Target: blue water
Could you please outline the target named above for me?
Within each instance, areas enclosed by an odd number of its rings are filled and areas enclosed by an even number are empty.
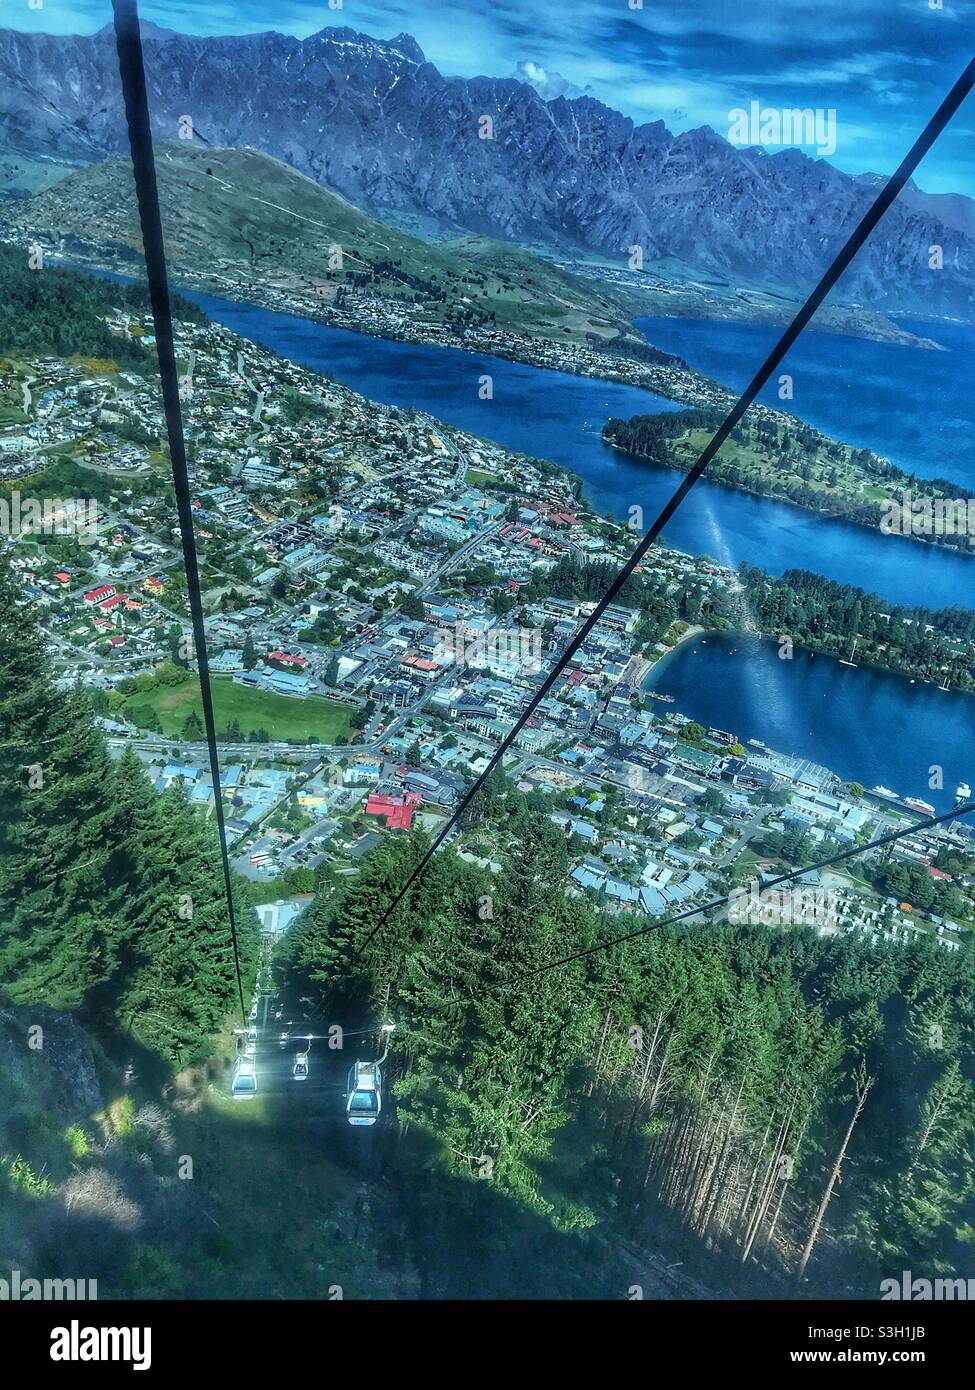
[[[586,480],[585,494],[597,509],[625,519],[632,504],[642,505],[648,523],[680,482],[680,475],[607,447],[599,434],[606,417],[673,409],[675,404],[635,388],[539,369],[479,354],[382,340],[195,293],[191,297],[215,320],[307,366],[322,370],[374,400],[419,409],[504,445],[563,465]],[[653,673],[656,687],[675,696],[675,708],[707,723],[817,761],[870,787],[879,783],[950,810],[957,781],[975,779],[975,698],[797,651],[793,661],[780,661],[776,644],[742,638],[711,638],[682,647]],[[975,605],[975,560],[892,538],[701,480],[666,528],[669,543],[732,565],[745,558],[775,575],[795,565],[871,589],[899,603]],[[691,350],[655,339],[734,387],[762,357],[754,326],[718,324],[700,328],[733,328],[742,335],[736,350],[731,334],[718,341],[741,358],[735,375]],[[806,351],[817,363],[822,398],[827,397],[824,352],[882,348],[888,362],[948,361],[948,355],[818,335],[822,341]],[[899,393],[898,414],[909,408],[937,434],[942,425],[936,402],[927,407],[899,373],[896,379],[880,375],[887,395]],[[944,789],[929,789],[929,768],[935,762],[944,767]],[[493,377],[494,400],[478,400],[479,377]],[[854,439],[893,455],[887,436],[876,442]],[[842,429],[811,417],[822,428]]]
[[[646,686],[674,696],[674,708],[704,724],[736,734],[741,741],[756,737],[779,752],[805,757],[869,787],[880,784],[904,795],[919,797],[943,811],[951,808],[957,782],[972,781],[975,773],[975,698],[862,667],[846,667],[829,657],[796,650],[791,660],[780,660],[777,642],[739,635],[711,634],[680,646],[652,671]],[[929,788],[930,768],[936,764],[943,769],[941,790]]]
[[[797,650],[793,661],[780,661],[776,644],[748,638],[711,636],[680,648],[653,671],[652,685],[675,696],[674,708],[707,723],[817,761],[868,786],[880,783],[948,810],[957,781],[975,782],[975,699]],[[328,373],[370,398],[419,409],[517,450],[558,462],[585,479],[585,492],[596,508],[625,519],[632,504],[644,506],[646,525],[679,483],[680,475],[610,449],[599,438],[606,416],[674,409],[674,404],[633,388],[539,369],[471,353],[377,339],[197,293],[190,295],[210,317],[300,363]],[[962,388],[975,334],[938,328],[936,336],[955,347],[951,355],[817,334],[801,340],[792,353],[803,412],[812,423],[857,444],[869,445],[913,469],[960,477],[971,467],[969,420],[975,413]],[[666,528],[670,543],[733,565],[744,558],[775,574],[799,565],[907,604],[975,606],[975,560],[906,542],[701,481]],[[647,323],[652,340],[733,387],[741,386],[772,343],[774,329],[666,319]],[[850,364],[872,363],[865,403],[862,376],[850,375]],[[478,400],[479,377],[493,376],[494,400]],[[943,790],[929,788],[929,767],[944,767]],[[936,379],[950,361],[957,394]],[[958,446],[949,461],[936,441],[952,438]]]
[[[773,407],[790,410],[818,429],[858,447],[868,447],[921,477],[942,477],[975,487],[975,396],[969,388],[975,356],[975,327],[901,320],[901,327],[942,345],[947,351],[926,350],[814,331],[802,334],[759,398]],[[781,329],[759,325],[653,316],[635,321],[653,344],[681,356],[699,370],[735,390],[743,390],[780,335]],[[778,400],[778,380],[781,373],[793,376],[793,402]]]
[[[627,521],[632,506],[641,506],[646,529],[679,484],[683,475],[606,446],[600,436],[605,418],[676,409],[676,404],[636,388],[537,368],[467,351],[379,339],[241,303],[192,292],[187,295],[215,320],[297,362],[329,374],[368,397],[389,404],[421,410],[508,447],[558,463],[585,479],[585,495],[597,510]],[[975,604],[975,560],[749,495],[702,478],[666,527],[665,540],[682,550],[706,554],[731,567],[745,559],[778,576],[790,567],[808,568],[841,582],[862,585],[897,603],[939,606]],[[477,395],[483,374],[493,377],[493,400],[483,401]],[[912,357],[947,359],[945,353],[915,352]]]

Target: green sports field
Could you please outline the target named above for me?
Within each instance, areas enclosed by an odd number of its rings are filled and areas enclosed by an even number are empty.
[[[273,740],[302,741],[310,738],[323,743],[333,743],[350,730],[351,706],[314,696],[303,699],[248,688],[235,682],[229,677],[215,677],[212,683],[217,732],[221,738],[228,725],[235,719],[245,740],[251,731],[267,730]],[[165,737],[178,737],[188,716],[195,711],[202,721],[202,702],[197,681],[193,679],[176,686],[162,686],[130,696],[123,709],[124,716],[139,726],[151,710],[156,712]]]

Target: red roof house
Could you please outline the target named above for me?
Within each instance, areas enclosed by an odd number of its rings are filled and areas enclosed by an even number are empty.
[[[414,810],[423,801],[419,793],[408,792],[403,796],[396,796],[385,794],[369,794],[365,808],[366,813],[384,816],[386,820],[386,828],[390,830],[410,829]]]
[[[84,594],[84,602],[91,604],[100,603],[104,600],[114,595],[116,591],[114,586],[110,584],[105,584],[91,590]]]

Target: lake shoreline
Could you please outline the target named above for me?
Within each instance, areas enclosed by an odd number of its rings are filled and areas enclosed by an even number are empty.
[[[670,403],[638,389],[447,348],[422,347],[344,330],[238,302],[190,292],[190,298],[216,323],[296,363],[389,406],[417,410],[476,437],[493,441],[512,454],[548,460],[552,469],[580,481],[582,496],[594,512],[627,523],[637,503],[648,524],[674,494],[674,470],[611,447],[600,436],[606,418],[670,410]],[[693,555],[708,552],[722,568],[735,569],[741,562],[760,566],[775,578],[792,568],[804,568],[836,583],[858,586],[867,572],[873,588],[892,603],[910,606],[921,596],[930,608],[952,607],[971,585],[971,566],[951,548],[933,545],[892,548],[878,531],[739,489],[704,475],[665,528],[665,544]],[[478,397],[477,384],[484,371],[492,372],[494,405]]]
[[[643,656],[634,659],[635,664],[627,674],[627,683],[641,689],[645,688],[647,680],[665,658],[673,654],[683,645],[710,630],[698,624],[692,625],[663,651],[652,657]]]
[[[975,694],[915,683],[893,671],[846,667],[831,655],[797,647],[792,660],[779,660],[777,640],[753,634],[709,631],[693,642],[685,642],[657,662],[650,677],[656,689],[675,698],[666,707],[707,727],[731,730],[742,744],[755,740],[791,758],[807,759],[845,781],[857,780],[867,789],[879,784],[930,801],[940,812],[952,809],[954,785],[971,780],[975,759]],[[942,787],[931,788],[931,767],[939,768]]]
[[[278,304],[271,293],[247,281],[224,286],[209,277],[182,269],[172,282],[176,293],[201,294],[273,313],[294,315],[308,322],[386,342],[482,355],[547,372],[557,372],[634,389],[688,408],[717,408],[727,413],[738,400],[738,393],[717,378],[689,364],[682,354],[672,353],[683,365],[641,363],[622,354],[600,352],[598,345],[558,344],[556,340],[511,334],[517,340],[512,350],[490,338],[452,341],[437,335],[415,337],[384,331],[380,325],[367,326],[300,300],[297,304]],[[666,354],[651,340],[639,320],[663,317],[686,321],[764,327],[761,321],[674,315],[635,315],[628,324],[648,346]],[[825,444],[851,445],[796,415],[757,401],[750,409],[756,419],[766,412],[821,435]],[[828,509],[808,508],[783,495],[751,489],[733,480],[722,480],[726,485],[745,493],[788,504],[808,513],[852,520],[865,529],[878,529]],[[560,348],[588,352],[600,359],[591,369],[585,362],[549,361],[545,354]],[[100,261],[85,265],[63,259],[65,268],[130,278],[124,270],[113,269]],[[930,339],[907,344],[878,337],[859,340],[899,346],[927,347]],[[808,330],[832,336],[849,337],[826,328]],[[654,459],[677,472],[687,472],[675,465]],[[882,455],[874,454],[880,462],[892,463]],[[906,483],[909,475],[898,469]]]
[[[937,550],[971,558],[975,553],[972,547],[973,537],[969,538],[969,550],[959,546],[948,546],[935,539],[909,532],[883,531],[880,517],[875,525],[858,517],[824,508],[807,507],[785,495],[762,490],[724,478],[714,480],[721,485],[755,497],[793,508],[806,515],[840,521],[883,536],[891,536],[925,545]],[[669,460],[648,454],[642,454],[617,443],[612,436],[604,434],[603,441],[609,447],[627,456],[686,476],[691,470]]]

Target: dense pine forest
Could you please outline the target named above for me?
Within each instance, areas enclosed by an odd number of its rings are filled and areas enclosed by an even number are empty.
[[[636,634],[648,655],[676,621],[718,630],[753,632],[776,638],[787,637],[796,645],[846,658],[856,638],[857,662],[965,690],[975,689],[975,610],[956,607],[937,610],[894,604],[857,586],[838,583],[809,571],[792,568],[777,578],[743,561],[738,567],[736,584],[712,585],[703,575],[678,587],[668,571],[656,571],[649,561],[623,585],[617,600],[641,612]],[[531,578],[518,595],[524,603],[538,602],[549,596],[595,601],[602,597],[615,570],[605,559],[579,562],[563,555],[547,575]]]
[[[680,1258],[703,1279],[737,1291],[876,1295],[879,1281],[908,1267],[932,1277],[968,1271],[975,1237],[975,960],[969,943],[953,955],[926,939],[894,945],[701,919],[666,928],[540,974],[539,967],[624,930],[596,901],[566,893],[570,847],[540,798],[521,795],[498,774],[467,811],[468,826],[489,828],[499,873],[442,850],[387,923],[383,915],[428,846],[422,833],[384,837],[340,888],[325,880],[283,947],[291,992],[350,1029],[397,1022],[388,1068],[388,1171],[410,1247],[453,1262],[449,1277],[461,1281],[469,1240],[498,1261],[492,1292],[505,1293],[510,1249],[490,1223],[532,1233],[525,1264],[547,1236],[583,1241],[594,1272],[574,1296],[622,1296],[606,1275],[606,1255],[628,1246]],[[68,1016],[117,1059],[130,1042],[158,1059],[166,1077],[206,1058],[236,1002],[236,982],[214,825],[190,805],[179,783],[157,795],[134,752],[110,759],[86,694],[56,688],[34,617],[0,556],[0,1026],[25,1006]],[[875,595],[795,570],[777,580],[744,565],[734,586],[691,585],[682,593],[647,566],[618,597],[641,610],[639,637],[650,647],[676,620],[789,635],[797,642],[843,655],[857,635],[859,659],[971,688],[972,611],[891,608]],[[144,312],[144,294],[56,270],[28,271],[22,253],[0,248],[0,341],[5,351],[79,353],[146,365],[141,349],[109,334],[100,319],[121,303]],[[597,599],[606,589],[606,564],[563,561],[519,595],[526,604],[550,595]],[[254,978],[257,928],[245,885],[235,884],[246,990]],[[185,1287],[156,1251],[132,1287]],[[884,891],[918,893],[899,865],[888,865]],[[233,1236],[222,1236],[214,1266],[234,1270]],[[521,1274],[542,1297],[548,1272],[540,1265]],[[484,1269],[471,1276],[471,1296],[485,1296]],[[0,1141],[10,1146],[10,1116],[0,1116]]]
[[[975,611],[956,607],[938,610],[893,604],[854,585],[841,584],[805,570],[789,569],[778,580],[743,562],[738,571],[739,586],[715,592],[692,587],[681,597],[680,617],[709,626],[759,632],[774,637],[788,636],[797,645],[846,657],[856,639],[856,661],[965,690],[975,689]]]
[[[429,1249],[430,1206],[458,1238],[480,1210],[588,1243],[597,1297],[606,1293],[607,1250],[677,1251],[698,1276],[739,1291],[874,1294],[880,1280],[908,1267],[943,1276],[966,1269],[973,1233],[975,967],[969,946],[952,955],[933,943],[873,945],[862,939],[729,925],[720,918],[653,930],[637,939],[538,975],[539,967],[622,930],[594,901],[565,894],[570,848],[537,797],[523,796],[496,774],[468,810],[468,823],[499,842],[500,873],[441,852],[386,923],[385,910],[427,846],[422,833],[383,839],[344,886],[324,885],[285,943],[291,986],[328,1018],[352,1027],[397,1021],[385,1131],[394,1147],[387,1175],[405,1193],[400,1212],[419,1248]],[[177,789],[156,795],[133,754],[110,761],[83,694],[54,689],[29,610],[5,565],[0,571],[0,738],[0,973],[7,1002],[69,1010],[110,1047],[125,1033],[177,1067],[204,1056],[234,1001],[234,975],[213,832]],[[253,969],[254,933],[244,930],[245,973]],[[241,891],[238,919],[252,922]]]
[[[112,333],[103,320],[120,310],[143,316],[150,311],[146,284],[119,284],[46,264],[41,269],[31,269],[24,249],[0,244],[0,354],[49,354],[67,358],[76,355],[115,361],[118,365],[154,375],[157,361],[136,340]],[[202,323],[206,317],[195,305],[177,295],[173,304],[174,315],[184,321]]]
[[[105,1037],[129,1034],[178,1066],[207,1054],[213,1034],[236,1000],[236,982],[215,833],[178,784],[158,796],[133,752],[112,763],[85,695],[54,687],[30,609],[20,598],[9,565],[0,558],[0,989],[15,1003],[39,1002],[77,1010]],[[236,911],[243,924],[244,969],[252,972],[256,941],[255,920],[242,891]]]
[[[879,1279],[908,1267],[949,1274],[969,1264],[975,1211],[971,1156],[975,1142],[975,964],[970,948],[952,955],[933,945],[874,946],[861,939],[731,926],[719,919],[654,930],[631,942],[541,974],[538,967],[622,931],[586,899],[566,896],[567,844],[545,815],[497,777],[474,816],[488,818],[506,846],[497,875],[445,853],[437,856],[386,925],[367,940],[425,848],[421,835],[381,843],[343,894],[321,896],[292,932],[290,969],[304,991],[311,983],[326,1016],[398,1021],[394,1091],[404,1153],[477,1181],[485,1176],[564,1230],[607,1230],[655,1249],[662,1238],[741,1290],[796,1287],[828,1295],[876,1294]]]

